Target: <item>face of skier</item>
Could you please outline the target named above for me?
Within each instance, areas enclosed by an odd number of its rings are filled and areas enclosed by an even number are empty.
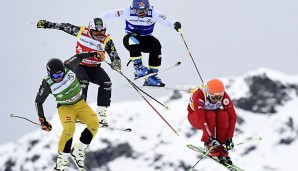
[[[221,95],[212,95],[209,93],[207,93],[207,97],[211,103],[215,104],[216,103],[220,101],[221,101],[221,100],[223,96],[223,94]]]
[[[93,30],[91,32],[91,36],[96,40],[102,40],[102,39],[106,32],[105,28],[104,30],[97,31]]]
[[[52,73],[51,76],[54,82],[55,81],[57,83],[61,82],[63,78],[64,74],[64,72],[62,71],[60,71],[56,73]]]
[[[143,18],[148,14],[148,9],[144,8],[146,9],[135,9],[135,12],[138,17]]]

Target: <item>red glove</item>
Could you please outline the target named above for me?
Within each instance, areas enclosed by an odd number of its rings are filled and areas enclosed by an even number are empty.
[[[39,117],[39,120],[41,124],[40,125],[42,130],[49,132],[51,131],[52,127],[50,123],[46,121],[46,118],[45,117],[41,117],[40,119]]]

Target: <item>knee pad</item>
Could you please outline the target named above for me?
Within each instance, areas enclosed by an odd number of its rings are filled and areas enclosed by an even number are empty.
[[[85,80],[80,80],[80,84],[82,89],[84,89],[88,87],[89,83],[89,81]]]
[[[109,81],[105,81],[103,84],[104,90],[111,90],[111,87],[112,83],[109,79]]]
[[[139,45],[140,44],[139,40],[134,36],[136,35],[131,35],[128,40],[128,45]]]

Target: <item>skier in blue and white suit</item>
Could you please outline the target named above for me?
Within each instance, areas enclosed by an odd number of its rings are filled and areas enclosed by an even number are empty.
[[[154,30],[155,23],[158,22],[177,31],[181,28],[181,23],[177,21],[173,21],[168,19],[165,15],[155,8],[149,4],[149,0],[133,0],[132,6],[127,7],[117,10],[108,11],[104,13],[99,15],[100,18],[105,19],[111,19],[120,18],[125,19],[126,26],[125,29],[126,34],[123,39],[123,43],[126,48],[130,53],[130,58],[134,65],[135,73],[134,72],[135,78],[139,78],[151,73],[156,73],[146,79],[144,85],[149,86],[156,86],[161,87],[166,86],[157,75],[158,74],[158,70],[161,64],[161,45],[158,39],[153,36],[152,34]],[[149,53],[149,69],[142,64],[142,52]]]

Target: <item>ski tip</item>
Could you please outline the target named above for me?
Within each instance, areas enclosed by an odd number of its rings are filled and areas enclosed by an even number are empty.
[[[179,60],[175,65],[175,66],[179,66],[181,63]]]
[[[123,131],[130,132],[133,130],[131,128],[127,128]]]

